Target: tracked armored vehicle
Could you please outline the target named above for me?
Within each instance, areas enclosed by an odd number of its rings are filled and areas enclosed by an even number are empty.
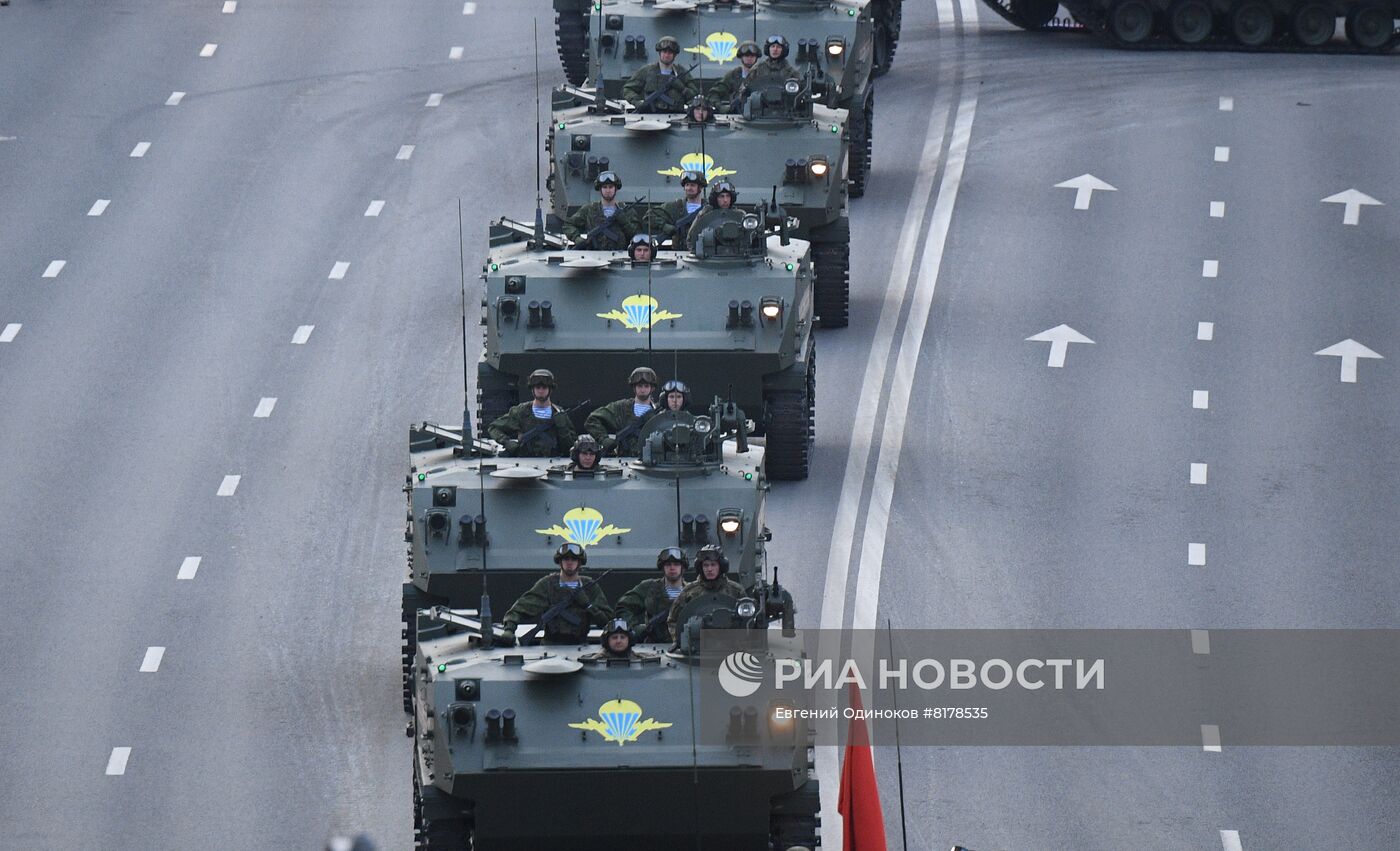
[[[699,33],[690,51],[706,59],[705,78],[718,77],[734,66],[736,45],[747,38],[761,42],[770,33],[782,33],[796,46],[803,39],[815,46],[819,59],[845,74],[847,57],[860,53],[867,73],[884,74],[890,70],[899,41],[903,0],[764,0],[756,5],[745,0],[729,3],[710,0],[605,0],[601,4],[588,0],[552,0],[556,15],[556,38],[561,62],[570,83],[583,85],[596,55],[602,62],[601,80],[620,80],[651,60],[646,53],[659,37],[669,34],[681,39]],[[844,39],[843,51],[833,56],[829,48],[832,39]]]
[[[759,576],[740,576],[748,596],[739,600],[707,594],[686,605],[682,645],[637,644],[630,658],[609,658],[595,646],[492,648],[492,628],[466,613],[437,609],[422,613],[416,658],[414,788],[416,847],[510,851],[597,851],[620,848],[681,848],[708,851],[813,851],[818,845],[820,795],[809,754],[812,737],[806,721],[782,718],[773,705],[758,707],[739,699],[706,697],[698,681],[719,664],[718,648],[707,655],[705,641],[719,634],[746,638],[757,664],[802,657],[801,645],[791,631],[791,597]],[[715,734],[715,718],[729,719],[728,732]],[[783,620],[784,631],[764,629],[771,620]]]
[[[748,442],[745,414],[734,405],[716,402],[703,416],[659,414],[640,429],[642,456],[637,459],[607,459],[593,473],[571,471],[567,459],[497,457],[484,441],[472,441],[464,452],[461,430],[425,423],[410,428],[407,530],[409,576],[403,587],[405,711],[411,711],[410,668],[415,647],[417,611],[435,606],[476,607],[484,591],[489,591],[499,616],[550,567],[549,555],[560,543],[575,543],[587,549],[587,574],[596,577],[611,603],[641,580],[656,576],[654,559],[660,548],[679,545],[690,552],[708,544],[720,545],[734,570],[745,576],[763,575],[769,534],[764,522],[767,486],[762,447]]]
[[[557,377],[559,403],[567,406],[586,399],[599,406],[620,396],[632,368],[648,364],[663,377],[679,378],[690,386],[696,413],[704,413],[705,400],[718,396],[744,410],[765,442],[765,466],[769,479],[805,479],[814,427],[815,373],[812,266],[807,242],[768,232],[766,210],[731,210],[695,223],[691,229],[694,251],[660,251],[652,264],[632,263],[624,252],[565,249],[563,239],[550,236],[541,245],[530,227],[504,218],[491,227],[491,254],[484,268],[483,322],[487,333],[478,375],[480,423],[487,423],[530,394],[525,382],[531,370],[547,368]]]
[[[1400,41],[1395,24],[1400,15],[1400,2],[1393,0],[1204,0],[1063,0],[1063,5],[1078,23],[1105,35],[1120,46],[1132,48],[1381,53],[1392,51]],[[1000,16],[1025,29],[1041,29],[1054,21],[1061,0],[983,0]],[[1343,17],[1345,42],[1336,39],[1336,20]]]
[[[814,103],[806,82],[751,94],[741,115],[720,115],[702,127],[681,117],[621,114],[586,91],[566,87],[555,95],[555,111],[547,141],[550,159],[549,189],[553,214],[562,220],[594,199],[594,182],[599,173],[610,168],[620,174],[624,185],[618,197],[658,206],[681,196],[680,178],[686,170],[704,174],[709,182],[728,181],[738,189],[738,206],[751,208],[776,201],[793,225],[789,235],[811,242],[815,278],[815,313],[825,328],[846,326],[849,314],[850,225],[848,215],[848,142],[842,131],[847,113]]]

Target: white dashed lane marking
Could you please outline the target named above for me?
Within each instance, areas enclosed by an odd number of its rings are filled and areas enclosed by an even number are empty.
[[[11,323],[4,326],[3,330],[0,330],[0,343],[8,343],[14,340],[22,327],[22,323]]]
[[[1224,218],[1225,214],[1225,203],[1222,201],[1212,201],[1209,205],[1209,215],[1214,218]]]
[[[1230,148],[1227,146],[1216,146],[1214,150],[1214,162],[1228,162],[1230,158]]]
[[[185,96],[187,92],[179,91],[174,91],[169,97],[165,103],[168,106],[174,106],[179,105]]]
[[[1192,462],[1190,465],[1190,483],[1194,485],[1203,485],[1207,484],[1207,464],[1200,462]]]
[[[465,15],[471,15],[475,13],[477,8],[477,2],[465,2],[463,7],[462,14]]]
[[[1191,629],[1190,634],[1193,655],[1210,655],[1210,650],[1209,631],[1202,629]]]
[[[89,210],[87,215],[91,217],[101,216],[105,211],[110,203],[110,199],[98,199]]]
[[[143,673],[151,673],[158,672],[166,648],[161,646],[152,646],[147,649],[141,665],[139,671]]]
[[[369,217],[375,217],[379,216],[385,206],[385,202],[382,200],[373,200],[366,209],[364,216]]]
[[[214,56],[215,52],[217,51],[218,45],[213,43],[207,43],[200,49],[199,56],[202,58],[208,58]]]
[[[464,47],[460,46],[454,46],[450,49],[449,56],[450,60],[459,60],[463,57],[464,51]]]
[[[328,276],[331,280],[340,280],[344,279],[350,266],[349,261],[336,261]]]
[[[135,145],[130,154],[130,157],[135,158],[140,158],[144,157],[151,147],[151,142],[142,141]]]
[[[262,397],[253,414],[254,418],[265,418],[270,417],[277,401],[277,397]]]
[[[132,747],[115,747],[112,751],[107,764],[105,774],[109,776],[120,776],[124,774],[126,769]]]
[[[409,160],[411,157],[415,149],[415,145],[402,145],[396,155],[396,160]]]
[[[1223,851],[1243,851],[1243,850],[1238,830],[1221,830],[1220,833],[1222,843]]]
[[[1220,731],[1218,725],[1201,725],[1201,732],[1203,744],[1203,748],[1204,752],[1220,753],[1222,749],[1221,744]]]
[[[48,265],[42,275],[43,278],[56,278],[61,272],[66,265],[66,260],[53,260]]]
[[[231,496],[235,494],[241,480],[241,475],[225,475],[217,491],[217,496]]]
[[[1233,111],[1234,107],[1234,101],[1233,97],[1225,96],[1219,97],[1219,103],[1218,107],[1220,111]]]
[[[1214,332],[1214,322],[1198,322],[1196,338],[1199,341],[1209,341],[1213,340]]]
[[[439,107],[443,98],[443,93],[431,93],[428,97],[425,106],[428,107]]]
[[[232,14],[236,12],[237,4],[236,0],[226,0],[223,5],[222,10],[222,14]]]
[[[291,341],[294,345],[302,345],[307,342],[315,326],[313,325],[303,325],[298,327]]]
[[[1203,390],[1192,390],[1192,408],[1200,410],[1206,410],[1209,406],[1209,391]]]
[[[202,560],[201,556],[188,556],[183,559],[181,566],[177,575],[177,579],[184,580],[194,579]]]
[[[1193,542],[1188,544],[1188,566],[1205,566],[1206,562],[1206,547],[1205,543]]]
[[[1214,278],[1218,277],[1219,269],[1219,260],[1204,260],[1202,267],[1202,277],[1209,278]]]

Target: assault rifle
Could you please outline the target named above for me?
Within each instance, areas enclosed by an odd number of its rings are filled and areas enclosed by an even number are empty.
[[[543,421],[524,432],[517,440],[517,449],[524,447],[536,438],[548,431],[556,428],[552,414],[550,419]],[[591,404],[591,400],[584,400],[571,408],[561,411],[566,416]]]
[[[580,583],[580,587],[554,604],[541,615],[533,629],[523,637],[522,643],[532,642],[546,626],[557,619],[561,619],[573,626],[584,626],[586,631],[586,624],[581,623],[580,617],[572,612],[567,611],[570,605],[575,602],[575,595],[585,592],[609,573],[611,568],[595,577],[584,578]]]

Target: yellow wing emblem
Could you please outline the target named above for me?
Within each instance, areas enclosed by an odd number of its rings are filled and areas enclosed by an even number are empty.
[[[679,166],[661,170],[656,173],[666,176],[681,177],[685,171],[704,172],[707,182],[736,174],[737,170],[732,170],[716,165],[712,156],[695,152],[682,155]]]
[[[685,48],[686,52],[698,54],[715,63],[724,63],[732,61],[736,58],[737,52],[738,39],[733,33],[725,32],[715,32],[707,35],[705,44],[692,47]]]
[[[571,728],[594,732],[602,735],[605,741],[614,742],[621,746],[627,743],[636,741],[639,736],[646,732],[673,727],[671,722],[658,722],[653,718],[642,719],[642,709],[638,704],[630,700],[615,699],[602,704],[598,710],[599,719],[590,718],[584,722],[567,724]]]
[[[622,301],[622,310],[615,309],[606,313],[595,314],[600,318],[621,322],[625,327],[639,333],[650,328],[657,322],[682,318],[683,314],[675,313],[660,309],[656,298],[644,295],[631,295]]]
[[[614,535],[623,535],[631,530],[627,528],[621,528],[605,523],[601,513],[595,509],[586,507],[576,507],[565,513],[562,525],[555,525],[546,529],[535,529],[538,534],[562,537],[567,542],[577,544],[584,547],[594,545],[606,537]]]

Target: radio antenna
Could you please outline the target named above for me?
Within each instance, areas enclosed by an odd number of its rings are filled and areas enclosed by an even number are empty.
[[[907,832],[905,814],[905,801],[904,782],[902,768],[902,755],[899,732],[897,698],[896,690],[891,690],[894,711],[894,728],[896,743],[897,769],[900,810],[900,819],[902,842],[902,847],[907,850]],[[892,622],[887,617],[887,634],[891,661],[894,657],[894,650],[892,628]]]
[[[753,34],[752,39],[756,44],[758,40],[757,20],[758,16],[758,4],[759,0],[752,0],[753,18]],[[763,50],[763,54],[766,54],[766,50]]]
[[[708,188],[709,166],[706,158],[705,135],[705,126],[708,121],[701,121],[700,126],[701,168],[701,174],[705,179],[705,184]],[[699,90],[704,96],[704,67],[705,55],[701,53],[697,65],[699,76]],[[703,30],[701,26],[701,12],[697,6],[696,13],[696,37],[697,43],[701,43],[701,34]],[[686,117],[687,121],[691,120],[693,116],[689,113]],[[713,106],[709,112],[713,115]],[[709,99],[706,97],[707,104]]]
[[[461,294],[462,371],[463,389],[464,393],[462,427],[462,445],[463,455],[467,455],[472,448],[472,438],[470,420],[470,395],[468,381],[469,374],[466,311],[467,300],[465,278],[465,259],[462,206],[460,196],[458,200],[459,248],[459,263]]]
[[[647,330],[648,338],[648,353],[651,353],[653,344],[652,329],[655,321],[654,316],[655,306],[652,294],[652,268],[657,258],[657,246],[651,235],[651,225],[652,211],[650,193],[650,186],[647,190],[647,210],[645,222],[647,239],[652,246],[652,257],[647,266],[647,294],[648,326]]]
[[[537,203],[534,226],[534,249],[539,250],[544,247],[544,222],[542,210],[542,166],[544,137],[542,128],[538,39],[538,19],[532,19],[535,52],[534,61],[536,105],[536,135],[537,141],[536,164],[536,185]]]

